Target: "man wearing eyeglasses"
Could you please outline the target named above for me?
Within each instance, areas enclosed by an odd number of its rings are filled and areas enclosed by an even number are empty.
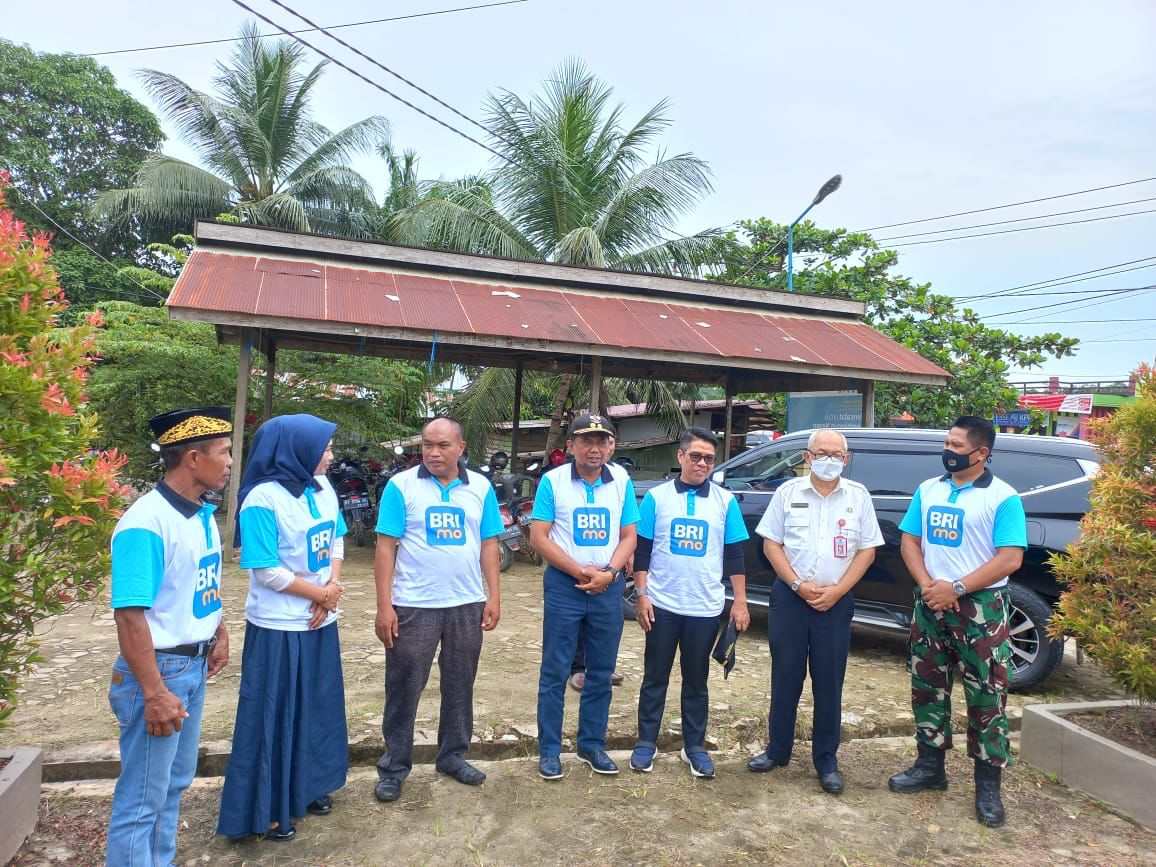
[[[634,771],[652,771],[675,651],[679,650],[682,679],[681,706],[683,745],[680,757],[696,778],[713,778],[716,772],[705,745],[709,700],[707,685],[711,651],[725,604],[724,575],[729,576],[735,594],[730,616],[740,632],[749,626],[742,543],[749,538],[735,495],[709,481],[715,460],[718,438],[707,429],[691,428],[683,433],[677,455],[681,471],[678,478],[649,489],[641,504],[634,572],[637,620],[646,635],[643,678],[638,706],[638,740],[629,764]]]
[[[811,473],[780,485],[755,531],[764,538],[764,551],[778,578],[772,588],[768,618],[768,630],[772,662],[772,692],[769,719],[769,742],[765,752],[747,762],[752,771],[767,772],[788,764],[792,752],[798,704],[808,667],[811,675],[814,706],[812,757],[822,790],[835,795],[845,790],[836,755],[840,739],[842,690],[849,648],[854,601],[851,591],[875,558],[875,548],[884,544],[869,492],[862,484],[840,477],[850,458],[846,439],[838,430],[822,429],[811,434],[805,454]]]

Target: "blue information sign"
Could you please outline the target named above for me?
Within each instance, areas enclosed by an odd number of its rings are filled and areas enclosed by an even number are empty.
[[[862,426],[863,396],[857,392],[801,392],[787,394],[787,432],[819,428],[853,428]]]

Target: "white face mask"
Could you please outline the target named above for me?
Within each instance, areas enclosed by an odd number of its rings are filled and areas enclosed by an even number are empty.
[[[832,481],[840,477],[844,467],[843,461],[837,458],[824,458],[815,460],[811,464],[811,471],[815,476],[824,481]]]

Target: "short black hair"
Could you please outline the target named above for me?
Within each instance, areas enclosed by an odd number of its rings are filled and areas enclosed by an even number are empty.
[[[679,448],[685,451],[694,440],[701,440],[709,443],[717,449],[719,441],[717,436],[711,431],[704,428],[696,427],[690,427],[685,430],[682,435],[679,442]]]
[[[422,434],[432,423],[443,420],[450,422],[460,438],[464,439],[464,429],[461,423],[457,420],[447,415],[441,415],[429,419],[422,425],[421,432]]]
[[[191,450],[195,450],[203,454],[207,454],[213,439],[203,439],[194,441],[175,444],[160,447],[160,458],[166,472],[174,470],[180,466],[186,453]]]
[[[966,432],[969,443],[976,448],[983,447],[993,450],[996,438],[996,433],[993,423],[985,418],[972,415],[964,415],[956,419],[951,428],[960,428]]]

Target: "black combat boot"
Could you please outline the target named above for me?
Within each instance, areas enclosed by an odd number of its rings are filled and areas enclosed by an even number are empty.
[[[918,756],[914,765],[910,768],[894,775],[889,780],[889,788],[894,792],[908,794],[928,790],[945,790],[949,787],[945,769],[945,751],[917,742]]]
[[[975,760],[975,808],[977,821],[986,827],[995,828],[1003,826],[1005,822],[1005,811],[1000,794],[1002,774],[1001,768]]]

